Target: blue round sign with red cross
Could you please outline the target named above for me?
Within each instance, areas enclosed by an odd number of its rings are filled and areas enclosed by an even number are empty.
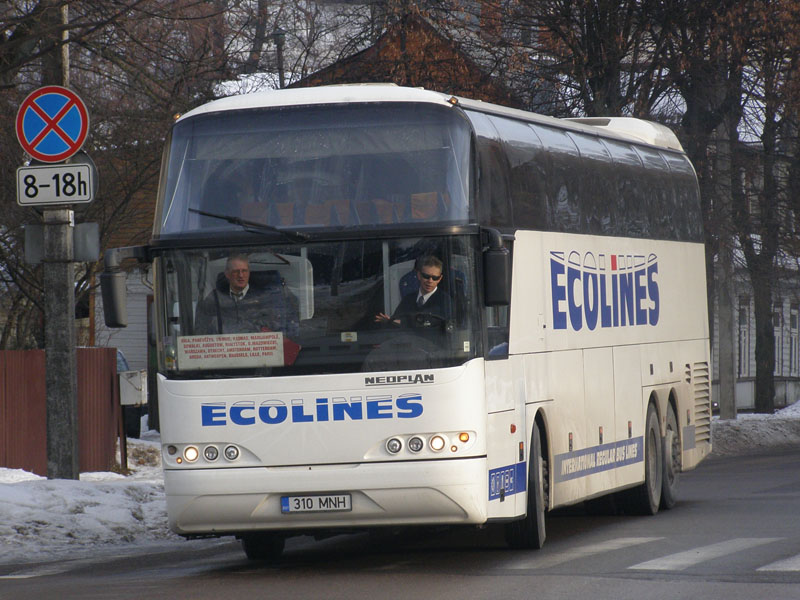
[[[16,117],[16,132],[18,140],[24,150],[34,159],[48,163],[60,162],[75,154],[82,146],[88,134],[89,120],[87,109],[80,97],[69,89],[58,86],[46,86],[33,91],[23,102]]]

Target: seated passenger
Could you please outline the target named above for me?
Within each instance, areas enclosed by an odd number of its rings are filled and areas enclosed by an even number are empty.
[[[212,291],[198,304],[195,319],[195,334],[249,333],[263,331],[281,331],[290,338],[296,337],[299,330],[299,311],[297,298],[287,290],[276,273],[274,284],[268,287],[250,286],[250,270],[248,256],[237,254],[227,258],[224,277]]]
[[[383,313],[376,315],[374,321],[380,323],[388,323],[404,327],[429,327],[444,324],[451,320],[453,315],[451,299],[447,293],[438,287],[443,277],[443,262],[433,255],[426,255],[416,260],[415,270],[419,285],[417,293],[404,296],[391,317]],[[441,322],[435,322],[425,315],[436,317]]]

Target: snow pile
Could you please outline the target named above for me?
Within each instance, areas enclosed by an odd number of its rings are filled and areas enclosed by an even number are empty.
[[[22,470],[0,468],[0,564],[23,562],[68,556],[72,558],[96,553],[98,548],[167,543],[185,543],[183,539],[168,530],[165,506],[163,479],[160,462],[160,445],[157,432],[150,432],[154,440],[128,440],[130,476],[115,473],[82,473],[79,480],[50,480]]]
[[[725,456],[745,454],[754,454],[778,447],[786,447],[800,444],[800,401],[771,415],[757,414],[739,414],[736,420],[720,420],[715,418],[712,423],[712,436],[713,456]]]
[[[160,458],[160,442],[158,433],[150,431],[140,440],[129,440],[129,463],[132,473],[126,477],[115,473],[86,473],[81,475],[80,481],[50,480],[23,471],[0,468],[0,564],[13,564],[55,559],[87,557],[107,552],[126,553],[156,546],[178,548],[188,543],[168,530]],[[713,456],[726,456],[757,453],[772,448],[800,444],[800,402],[773,415],[739,415],[737,420],[723,421],[716,418],[712,421]]]

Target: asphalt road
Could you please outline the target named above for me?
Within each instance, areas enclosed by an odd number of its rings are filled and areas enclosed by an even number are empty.
[[[799,448],[757,456],[707,460],[695,471],[683,475],[678,506],[653,517],[590,515],[580,506],[548,515],[548,540],[541,551],[512,551],[504,546],[502,532],[496,529],[413,530],[397,535],[348,534],[320,541],[309,538],[291,539],[280,565],[263,565],[247,561],[237,542],[213,539],[200,545],[187,545],[186,551],[116,556],[38,564],[0,566],[0,600],[168,598],[172,599],[271,598],[345,598],[349,600],[396,598],[472,599],[563,598],[676,600],[682,598],[711,600],[800,599],[800,452]]]

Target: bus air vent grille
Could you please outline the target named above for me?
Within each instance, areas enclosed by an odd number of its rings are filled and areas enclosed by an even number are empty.
[[[711,393],[710,370],[707,362],[697,362],[692,365],[692,375],[691,380],[694,399],[694,414],[697,442],[710,442],[711,438]]]

